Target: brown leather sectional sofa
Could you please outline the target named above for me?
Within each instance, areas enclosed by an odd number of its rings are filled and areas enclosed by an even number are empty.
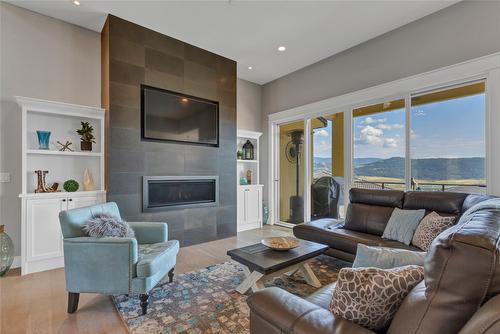
[[[358,243],[375,246],[403,248],[418,251],[422,251],[415,247],[406,245],[397,241],[382,239],[382,235],[394,208],[407,209],[425,209],[427,213],[435,211],[441,215],[458,217],[472,205],[491,197],[483,195],[447,192],[422,192],[418,191],[408,192],[389,190],[373,190],[353,188],[350,192],[350,203],[347,210],[345,222],[340,220],[332,219],[321,219],[295,226],[293,232],[296,237],[328,245],[330,248],[326,254],[348,261],[353,261],[355,257]]]
[[[425,278],[405,299],[387,331],[390,334],[489,334],[500,333],[500,234],[500,209],[478,211],[471,215],[469,220],[460,223],[442,233],[432,244],[425,261]],[[328,243],[335,254],[344,254],[351,259],[357,243],[367,240],[372,244],[387,245],[380,238],[383,224],[390,207],[423,208],[446,214],[459,215],[474,204],[488,197],[477,195],[438,193],[412,193],[402,194],[394,192],[382,193],[356,189],[351,192],[351,206],[348,213],[349,219],[356,217],[356,226],[363,231],[337,231],[346,230],[345,226],[329,229],[323,225],[308,224],[300,233],[301,237],[306,236],[311,240],[314,235],[320,236],[316,240]],[[346,320],[334,316],[328,309],[335,286],[332,282],[304,300],[279,288],[269,288],[255,293],[248,298],[252,334],[276,334],[280,333],[311,334],[342,333],[355,334],[372,333],[371,331]],[[377,223],[368,227],[372,215],[377,217]]]

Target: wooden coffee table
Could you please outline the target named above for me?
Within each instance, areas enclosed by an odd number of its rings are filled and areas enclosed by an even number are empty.
[[[236,249],[230,250],[227,253],[231,258],[243,265],[246,277],[244,281],[235,290],[244,295],[250,288],[254,292],[264,288],[263,282],[269,278],[279,276],[283,274],[291,275],[300,270],[309,285],[319,288],[322,285],[313,272],[308,264],[310,260],[326,251],[329,247],[312,241],[301,240],[300,245],[293,249],[286,251],[279,251],[273,250],[260,243]]]

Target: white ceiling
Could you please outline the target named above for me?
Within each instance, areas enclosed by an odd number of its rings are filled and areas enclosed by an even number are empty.
[[[53,17],[100,32],[107,13],[114,15],[232,59],[238,61],[238,77],[260,84],[266,83],[413,21],[437,11],[459,1],[411,1],[407,0],[391,1],[242,1],[235,0],[225,1],[102,1],[80,0],[81,6],[74,6],[71,0],[47,1],[17,1],[11,0],[10,3]],[[282,44],[288,49],[282,53],[276,49]],[[248,66],[254,67],[249,71]]]

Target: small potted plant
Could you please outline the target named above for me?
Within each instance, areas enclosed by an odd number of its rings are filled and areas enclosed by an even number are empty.
[[[96,143],[95,138],[93,132],[94,130],[92,126],[91,126],[89,122],[83,122],[82,120],[81,124],[81,128],[76,130],[76,132],[80,135],[81,141],[81,150],[84,151],[92,151],[92,143]]]

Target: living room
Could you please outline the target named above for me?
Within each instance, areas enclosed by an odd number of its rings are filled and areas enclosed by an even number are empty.
[[[149,1],[14,1],[0,1],[0,333],[500,333],[499,260],[500,196],[500,133],[495,129],[500,120],[500,1]]]

